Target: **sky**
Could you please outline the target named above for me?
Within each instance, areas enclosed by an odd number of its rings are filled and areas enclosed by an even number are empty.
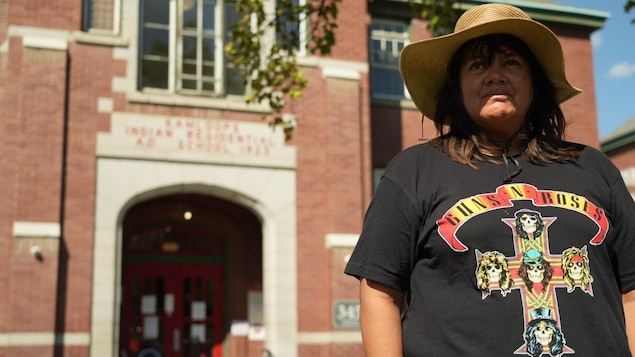
[[[635,17],[635,8],[628,13],[623,12],[626,0],[552,0],[562,5],[608,13],[610,17],[603,28],[593,32],[591,37],[593,48],[594,74],[600,139],[604,138],[629,120],[635,117],[635,24],[631,24],[631,20]],[[574,84],[574,80],[569,80]]]

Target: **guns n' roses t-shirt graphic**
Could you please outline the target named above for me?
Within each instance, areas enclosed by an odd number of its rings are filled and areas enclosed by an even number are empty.
[[[456,252],[465,252],[473,248],[476,262],[475,280],[477,289],[481,291],[481,299],[486,301],[493,293],[505,297],[515,290],[520,294],[524,319],[524,343],[513,352],[520,355],[539,356],[558,356],[575,353],[575,346],[569,346],[566,341],[566,328],[576,329],[576,326],[562,326],[558,298],[559,293],[572,293],[579,288],[589,299],[593,299],[593,273],[590,268],[588,245],[595,246],[602,244],[606,236],[609,224],[604,211],[583,197],[568,192],[541,190],[529,184],[512,184],[499,187],[495,192],[485,193],[462,199],[450,208],[437,222],[438,232],[443,240]],[[471,220],[477,220],[481,214],[503,209],[503,216],[499,223],[508,227],[509,231],[508,237],[513,241],[513,254],[504,254],[494,248],[483,251],[463,244],[461,227]],[[574,238],[557,236],[567,234],[567,229],[555,229],[559,224],[571,224],[571,219],[566,223],[558,215],[573,215],[577,221],[582,222],[592,228],[584,231],[587,236]],[[578,243],[554,252],[549,241],[564,240]]]

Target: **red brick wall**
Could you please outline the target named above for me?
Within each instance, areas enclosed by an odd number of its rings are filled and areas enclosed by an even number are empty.
[[[82,6],[81,1],[73,0],[58,0],[54,1],[42,0],[24,0],[22,1],[9,1],[8,16],[12,25],[29,26],[44,28],[70,30],[79,30],[81,26]]]
[[[64,240],[69,258],[66,262],[65,303],[59,306],[60,320],[67,332],[90,332],[90,315],[91,305],[94,220],[96,168],[95,150],[96,146],[96,133],[107,119],[106,115],[97,113],[97,101],[100,96],[109,97],[111,79],[116,73],[116,63],[112,59],[112,47],[71,44],[69,51],[71,56],[70,69],[69,92],[66,192],[64,218]]]
[[[12,108],[17,112],[15,118],[20,124],[15,133],[18,149],[18,169],[15,185],[17,191],[16,212],[16,220],[52,222],[59,222],[62,164],[63,140],[64,136],[66,57],[65,51],[59,51],[24,48],[17,43],[11,50],[23,52],[15,67],[10,64],[10,69],[17,72],[14,78],[19,84],[17,89],[18,96]]]
[[[327,257],[323,243],[329,216],[326,208],[328,203],[326,169],[328,165],[327,149],[324,144],[327,140],[328,126],[325,110],[326,104],[324,93],[325,89],[318,70],[306,70],[311,85],[305,90],[301,103],[297,104],[298,127],[294,133],[294,143],[298,144],[297,157],[297,232],[298,302],[299,330],[323,330],[326,323],[319,312],[328,309],[327,293],[324,288],[328,283],[324,275]]]
[[[58,275],[58,246],[44,252],[44,262],[36,264],[21,249],[13,258],[1,260],[11,263],[11,268],[3,267],[0,271],[4,274],[11,272],[11,284],[1,284],[3,289],[8,288],[12,294],[1,293],[3,306],[12,312],[1,316],[9,316],[14,320],[0,321],[1,331],[54,331],[85,332],[89,331],[92,269],[92,254],[96,129],[99,125],[96,104],[99,95],[108,95],[112,74],[112,49],[105,47],[70,46],[68,57],[65,51],[24,48],[19,38],[11,38],[9,57],[3,70],[2,104],[4,116],[3,124],[6,137],[0,146],[4,158],[2,184],[9,192],[6,196],[14,204],[2,215],[4,236],[10,238],[13,221],[57,222],[64,216],[63,228],[62,257],[60,268],[64,270],[64,279],[58,283],[61,290],[57,291]],[[22,318],[31,314],[27,311],[33,305],[38,305],[39,321]],[[65,164],[62,158],[66,123],[68,136]],[[67,73],[71,75],[70,88],[67,95]],[[25,292],[39,292],[38,297],[29,297]],[[29,274],[37,278],[25,279]],[[61,196],[64,188],[66,196]]]
[[[7,357],[13,356],[28,357],[49,356],[53,356],[53,348],[48,346],[44,347],[45,346],[38,346],[36,347],[31,346],[27,347],[14,347],[6,348],[4,356],[9,356]]]
[[[330,57],[339,59],[357,61],[367,62],[368,54],[368,41],[367,36],[370,19],[367,9],[368,1],[342,1],[338,3],[337,29],[335,30],[336,41]]]
[[[569,125],[567,129],[567,139],[576,142],[599,148],[599,137],[597,123],[597,114],[594,83],[592,53],[589,30],[583,28],[569,29],[554,26],[553,30],[559,37],[562,45],[565,58],[565,67],[567,78],[572,85],[583,90],[583,92],[563,104],[562,108]]]
[[[10,306],[7,312],[6,331],[11,332],[52,332],[55,327],[55,310],[57,286],[58,256],[59,243],[57,239],[49,238],[17,238],[14,242],[13,254],[10,260],[10,275],[8,287],[8,298]],[[40,246],[43,258],[40,262],[32,255],[30,249],[36,245]]]
[[[315,80],[303,96],[307,99],[297,106],[302,108],[298,114],[300,122],[294,141],[299,142],[298,151],[297,185],[298,199],[297,217],[298,223],[298,277],[299,331],[323,331],[331,329],[330,275],[327,270],[331,268],[329,251],[325,247],[325,234],[330,233],[358,233],[363,215],[363,197],[366,193],[362,184],[364,176],[371,174],[362,172],[362,155],[361,138],[364,119],[362,111],[359,81],[344,79],[330,78],[322,82]],[[322,94],[313,94],[317,90]]]
[[[11,276],[10,271],[13,247],[13,223],[16,217],[15,203],[18,197],[16,189],[16,180],[18,175],[20,143],[18,135],[21,127],[18,111],[5,109],[14,107],[18,103],[19,83],[15,75],[18,67],[12,59],[18,58],[18,54],[14,51],[0,54],[0,100],[0,107],[4,110],[0,124],[0,182],[0,196],[5,204],[0,205],[0,240],[0,332],[7,332],[7,317],[9,306],[8,294]],[[21,41],[15,40],[12,44],[20,46]]]
[[[334,345],[303,345],[299,347],[298,356],[307,357],[351,357],[364,356],[364,352],[361,344],[336,344]]]
[[[625,169],[635,167],[635,154],[634,156],[635,148],[635,144],[630,144],[618,149],[614,150],[606,154],[611,158],[611,159],[616,166],[621,169]]]
[[[6,192],[7,205],[1,219],[3,234],[2,284],[0,297],[3,319],[0,323],[0,331],[5,332],[37,331],[52,332],[55,326],[55,315],[58,257],[58,240],[54,238],[35,239],[23,238],[13,238],[13,221],[59,222],[61,205],[65,92],[65,81],[67,64],[65,51],[47,50],[22,47],[21,39],[11,39],[8,56],[4,58],[0,76],[3,84],[0,94],[3,113],[3,136],[0,145],[0,154],[3,158],[3,174],[0,178],[0,185]],[[41,245],[44,257],[40,263],[30,254],[31,245]]]
[[[343,276],[343,259],[332,255],[325,247],[325,234],[330,233],[358,233],[361,227],[361,221],[372,192],[371,184],[370,129],[367,74],[362,74],[361,79],[323,78],[320,70],[305,69],[310,84],[299,101],[291,106],[299,121],[292,144],[298,145],[297,190],[298,276],[298,313],[300,332],[320,332],[332,330],[332,304],[335,299],[350,298],[353,292],[357,292],[355,283]],[[333,50],[333,58],[367,62],[367,30],[368,20],[365,2],[342,2],[338,19],[337,43]],[[310,356],[304,349],[309,347],[300,347],[299,355]],[[331,349],[320,346],[317,350],[326,351]],[[336,287],[333,279],[340,282]],[[343,283],[347,288],[341,289]]]

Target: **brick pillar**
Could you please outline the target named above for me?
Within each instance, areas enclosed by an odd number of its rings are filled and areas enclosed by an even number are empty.
[[[1,194],[7,200],[0,214],[1,237],[0,278],[0,333],[7,334],[10,342],[6,348],[6,355],[35,356],[52,356],[54,348],[58,274],[58,252],[60,244],[63,171],[63,154],[65,125],[67,53],[64,42],[51,45],[29,36],[9,39],[9,52],[2,55],[0,75],[3,85],[0,94],[0,109],[3,113],[0,155],[3,159],[3,173],[0,177]]]

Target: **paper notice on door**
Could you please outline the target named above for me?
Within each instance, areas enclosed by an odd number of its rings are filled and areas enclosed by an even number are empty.
[[[165,294],[164,301],[164,312],[169,316],[171,316],[174,311],[175,306],[174,303],[175,303],[174,298],[174,294]]]
[[[249,332],[249,323],[248,321],[240,320],[233,320],[231,324],[230,333],[234,336],[247,336]]]
[[[191,327],[191,332],[190,337],[192,342],[194,343],[198,342],[201,343],[205,343],[206,328],[205,324],[192,324]]]
[[[148,340],[157,339],[159,336],[159,321],[158,316],[144,316],[143,321],[143,336],[144,340]]]
[[[206,318],[206,302],[204,301],[193,301],[191,304],[191,318],[194,320],[205,320]]]
[[[142,314],[147,315],[152,315],[156,314],[156,296],[154,295],[143,295],[141,299],[141,310]]]
[[[248,336],[249,340],[256,341],[264,341],[266,336],[264,326],[260,325],[251,325],[249,328],[249,332]]]

